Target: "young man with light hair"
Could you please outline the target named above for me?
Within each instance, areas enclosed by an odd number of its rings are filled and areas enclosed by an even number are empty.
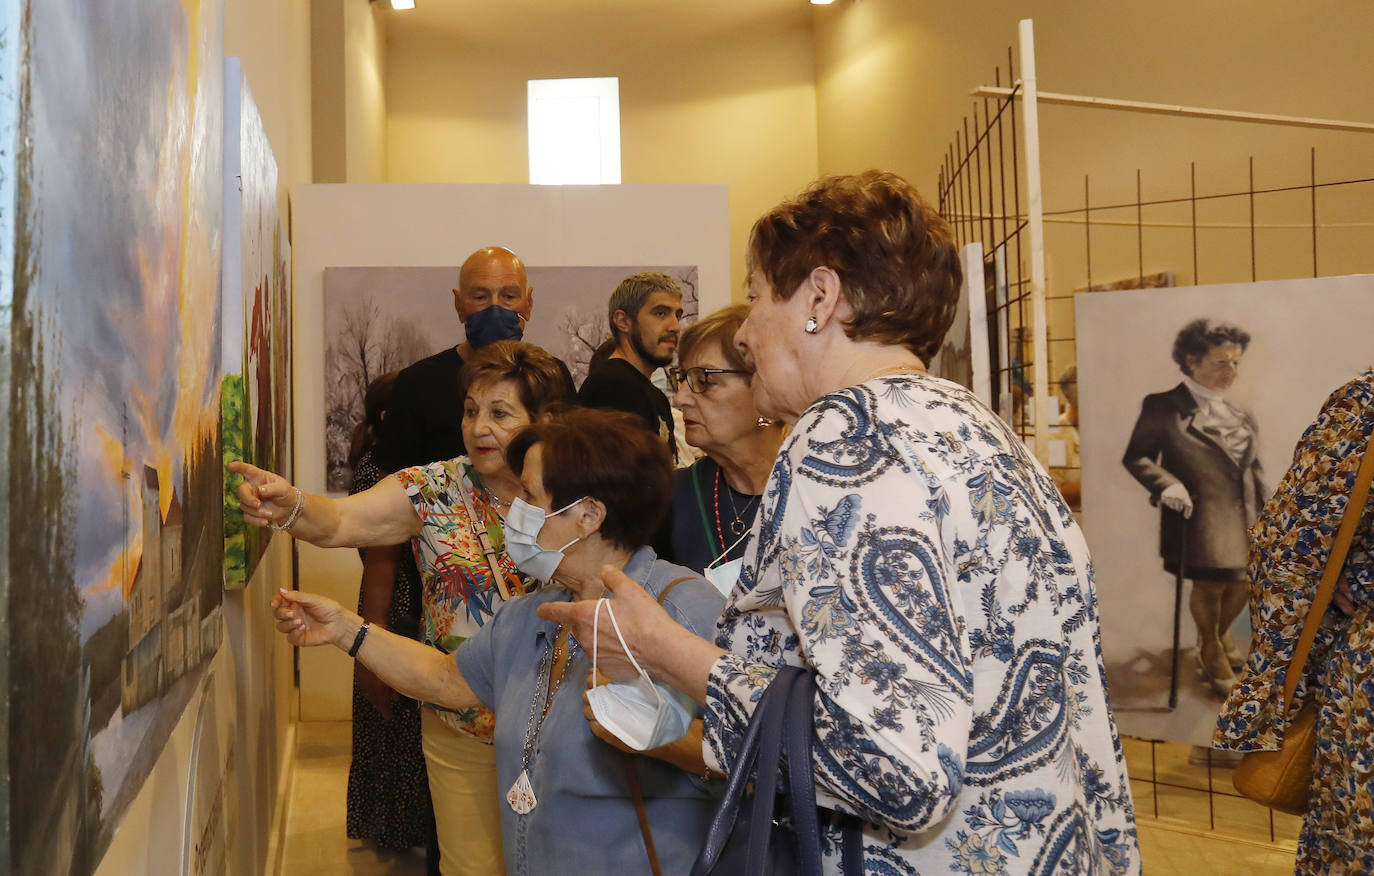
[[[579,392],[579,400],[584,406],[625,411],[639,416],[649,430],[655,432],[675,451],[674,422],[668,398],[651,380],[654,371],[671,363],[676,350],[683,312],[681,288],[667,273],[649,271],[630,275],[617,286],[608,301],[608,318],[616,347],[609,358],[593,366]]]

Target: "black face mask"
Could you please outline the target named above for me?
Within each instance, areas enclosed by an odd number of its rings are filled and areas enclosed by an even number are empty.
[[[523,336],[523,321],[519,314],[499,305],[491,305],[469,316],[465,323],[465,331],[468,342],[475,348],[481,348],[500,340],[521,340]]]

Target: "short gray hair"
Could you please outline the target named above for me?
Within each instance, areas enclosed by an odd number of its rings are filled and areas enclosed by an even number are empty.
[[[667,291],[681,297],[682,291],[676,280],[667,273],[655,271],[646,271],[631,275],[623,280],[611,294],[608,305],[608,319],[613,337],[619,337],[619,333],[614,321],[615,312],[624,311],[631,320],[635,321],[647,298],[656,291]]]

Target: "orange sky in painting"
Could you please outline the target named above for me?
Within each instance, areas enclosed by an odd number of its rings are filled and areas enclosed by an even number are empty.
[[[179,175],[180,183],[180,236],[178,252],[177,307],[182,340],[177,352],[178,396],[174,417],[172,439],[177,447],[189,450],[197,446],[196,441],[208,412],[217,419],[219,406],[216,386],[212,403],[202,408],[207,359],[218,324],[215,309],[197,305],[206,288],[216,289],[219,277],[216,241],[211,238],[212,230],[194,221],[193,199],[197,194],[196,181],[205,162],[220,162],[222,154],[221,143],[199,143],[194,140],[181,144]],[[203,126],[198,119],[208,111],[202,102],[223,100],[223,94],[198,95],[204,46],[194,37],[189,40],[183,93],[187,102],[188,130],[199,131]],[[182,0],[190,34],[201,35],[201,3],[197,0]],[[176,132],[168,130],[167,142],[175,142]],[[164,518],[169,505],[164,499],[163,510]]]
[[[114,479],[126,506],[130,529],[128,542],[123,548],[112,551],[107,560],[99,565],[106,571],[84,589],[87,594],[95,595],[119,588],[126,600],[132,591],[133,579],[142,556],[143,541],[141,496],[142,466],[129,458],[119,439],[102,423],[96,423],[93,430],[97,437],[108,471]],[[173,479],[175,474],[170,450],[163,448],[155,452],[159,483],[159,501],[161,518],[165,523],[174,494]],[[219,428],[218,414],[205,411],[199,420],[197,436],[192,438],[191,452],[198,448],[202,439]]]
[[[130,314],[132,325],[157,325],[156,315],[175,305],[180,338],[173,362],[160,362],[147,373],[173,367],[177,376],[170,435],[157,414],[162,401],[136,385],[128,387],[127,408],[147,446],[134,452],[145,459],[130,459],[130,451],[106,424],[98,422],[93,426],[114,492],[127,507],[129,524],[128,542],[97,566],[106,570],[84,589],[88,595],[119,590],[128,599],[143,550],[141,494],[143,465],[151,465],[158,473],[160,514],[164,522],[171,508],[182,460],[193,464],[204,439],[219,432],[218,382],[208,381],[207,372],[217,367],[211,356],[218,329],[216,306],[206,306],[206,291],[217,288],[219,269],[215,225],[202,222],[195,208],[202,179],[218,185],[218,175],[207,173],[207,163],[219,164],[221,146],[217,138],[198,136],[211,101],[222,101],[222,93],[199,94],[202,59],[206,54],[202,36],[200,0],[181,0],[187,19],[185,67],[174,68],[165,88],[169,108],[157,156],[157,179],[164,181],[152,195],[163,231],[139,238],[135,258],[144,294],[145,314]],[[168,348],[152,342],[143,349],[154,358]]]

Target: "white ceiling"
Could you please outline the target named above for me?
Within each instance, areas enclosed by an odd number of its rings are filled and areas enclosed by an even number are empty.
[[[481,42],[492,48],[508,42],[548,39],[596,40],[598,33],[613,31],[616,42],[641,36],[648,42],[659,42],[670,36],[673,41],[690,42],[739,31],[767,27],[796,27],[808,24],[812,8],[806,0],[417,0],[414,11],[387,11],[387,27],[392,44],[412,38],[449,39],[459,43]]]

